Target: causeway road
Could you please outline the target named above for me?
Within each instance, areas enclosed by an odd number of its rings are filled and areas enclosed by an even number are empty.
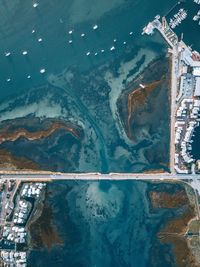
[[[200,174],[184,174],[162,173],[111,173],[107,174],[93,173],[79,173],[81,174],[75,173],[49,173],[45,174],[45,173],[41,174],[37,173],[12,173],[10,174],[2,174],[0,175],[0,179],[1,181],[6,180],[17,180],[31,182],[42,181],[46,182],[50,181],[69,180],[98,180],[96,181],[103,180],[116,180],[114,181],[126,180],[172,180],[170,181],[177,180],[196,180],[200,179]]]

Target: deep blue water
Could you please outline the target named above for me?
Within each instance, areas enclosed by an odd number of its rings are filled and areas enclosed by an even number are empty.
[[[188,14],[187,18],[181,24],[181,25],[175,28],[175,32],[177,33],[180,38],[182,33],[183,33],[183,39],[185,43],[191,46],[192,46],[193,49],[199,51],[200,49],[200,39],[198,38],[200,31],[200,25],[197,24],[199,23],[192,20],[192,19],[196,14],[200,8],[199,5],[195,4],[193,1],[189,1],[189,0],[182,3],[180,4],[182,5],[177,5],[177,7],[169,14],[173,14],[181,7],[183,7],[186,11],[187,9]]]
[[[146,38],[142,38],[140,34],[144,25],[158,13],[165,14],[171,5],[176,1],[172,0],[163,2],[162,5],[157,5],[157,0],[150,1],[144,0],[127,0],[129,1],[119,0],[113,1],[113,3],[122,3],[117,5],[111,3],[105,4],[107,2],[97,0],[93,3],[86,1],[82,1],[60,0],[58,5],[56,1],[45,0],[39,2],[38,10],[32,7],[32,1],[8,1],[2,1],[1,17],[0,22],[0,58],[1,62],[0,67],[1,77],[0,75],[1,100],[13,93],[19,93],[20,91],[46,82],[46,75],[59,72],[65,68],[74,65],[78,65],[81,70],[90,68],[101,63],[108,62],[118,55],[122,55],[125,48],[123,42],[125,41],[133,46],[142,42],[151,42]],[[115,38],[117,39],[116,48],[116,53],[110,53],[109,49],[113,44]],[[105,53],[94,58],[94,53],[100,51],[101,49],[105,49]],[[8,59],[4,56],[4,51],[9,51],[14,54]],[[47,72],[43,77],[38,71],[42,68],[46,68]],[[93,31],[92,27],[96,23],[100,26],[97,32]],[[92,57],[88,58],[84,55],[88,50],[93,53]],[[29,53],[27,57],[22,56],[22,50],[27,50]],[[8,84],[5,80],[10,77],[13,81]],[[72,29],[74,30],[72,37],[67,32]],[[104,14],[104,10],[109,10],[109,5],[114,8]],[[79,37],[82,32],[86,34],[85,38]],[[36,42],[39,37],[43,39],[42,43]],[[29,73],[32,77],[31,81],[26,78]],[[33,27],[36,31],[36,34],[31,34]],[[67,42],[72,38],[73,44]],[[128,35],[132,30],[133,36]],[[84,6],[83,14],[81,14],[81,10]],[[94,7],[98,4],[98,10]],[[79,10],[73,10],[78,6]]]
[[[193,140],[192,147],[192,155],[196,161],[197,160],[200,159],[200,127],[197,127],[194,132],[194,136],[192,140]]]

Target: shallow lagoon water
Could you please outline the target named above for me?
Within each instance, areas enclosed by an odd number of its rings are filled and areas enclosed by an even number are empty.
[[[106,184],[100,186],[99,182],[80,182],[65,182],[53,183],[48,186],[48,197],[45,204],[52,209],[53,215],[53,221],[51,221],[62,241],[64,245],[55,245],[49,250],[44,247],[31,250],[29,260],[30,266],[38,267],[47,265],[51,267],[77,266],[86,267],[108,267],[112,266],[121,267],[134,267],[138,266],[145,267],[176,267],[171,245],[162,245],[157,238],[158,231],[164,226],[167,221],[175,216],[177,211],[164,209],[152,211],[147,194],[151,188],[150,184],[142,182],[120,181],[122,182],[105,182]],[[177,190],[180,186],[174,185],[173,189]]]
[[[86,162],[83,151],[80,154],[79,167],[72,169],[61,167],[58,171],[79,171],[83,172],[94,171],[108,172],[113,171],[124,172],[139,171],[149,168],[148,162],[137,149],[143,149],[144,145],[152,142],[143,141],[135,147],[128,139],[124,133],[118,120],[116,102],[123,88],[123,80],[128,78],[130,80],[137,75],[154,59],[166,53],[166,47],[164,42],[158,34],[150,38],[141,35],[142,27],[158,13],[165,14],[175,1],[169,1],[161,6],[157,5],[156,1],[151,2],[144,0],[140,1],[97,1],[91,5],[88,1],[60,1],[59,5],[52,1],[42,1],[37,8],[33,8],[31,2],[4,2],[3,6],[7,13],[7,17],[2,15],[1,20],[3,28],[1,33],[2,45],[0,52],[2,60],[2,66],[0,79],[2,104],[0,108],[0,120],[20,118],[32,115],[42,119],[46,117],[61,118],[74,121],[82,124],[88,137],[84,140],[83,147],[87,147],[91,134],[94,141],[89,145],[94,147],[94,151],[88,153],[91,159],[99,153],[99,158],[94,162],[90,159]],[[27,148],[27,141],[20,140],[16,143],[6,143],[2,146],[17,156],[24,156],[44,166],[37,155],[23,148]],[[64,69],[68,69],[68,79],[74,76],[73,83],[67,82],[64,89],[55,83],[56,88],[45,88],[34,89],[41,85],[49,85],[51,75],[61,73]],[[13,54],[8,59],[2,54],[8,50]],[[94,90],[98,91],[92,101],[88,102]],[[39,70],[45,67],[46,73],[42,75]],[[99,27],[95,32],[92,28],[96,23]],[[23,50],[29,51],[27,56],[22,55]],[[160,163],[156,161],[155,166],[160,169]],[[110,48],[114,45],[116,49],[111,52]],[[157,142],[160,137],[155,137],[153,142]],[[10,82],[5,82],[8,77],[12,78]],[[42,42],[37,42],[38,38],[43,38]],[[91,52],[90,56],[86,56],[87,51]],[[33,141],[29,148],[36,145]],[[81,38],[81,33],[85,33],[85,37]],[[31,73],[31,79],[25,78]],[[103,76],[105,72],[112,75]],[[101,92],[104,99],[100,101]],[[73,29],[73,34],[67,33]],[[111,77],[109,83],[106,77]],[[40,143],[45,145],[43,139]],[[34,28],[36,33],[31,33]],[[69,40],[74,41],[69,45]],[[11,25],[11,21],[17,22]],[[65,142],[62,149],[65,150]],[[70,107],[67,102],[71,102]],[[132,152],[136,148],[136,152]]]
[[[143,52],[146,56],[153,55],[150,60],[164,53],[166,48],[164,43],[158,34],[151,37],[141,36],[141,31],[145,24],[157,14],[165,14],[176,1],[172,0],[168,1],[148,0],[130,0],[101,1],[59,0],[59,4],[49,0],[40,1],[39,6],[37,10],[32,7],[32,1],[1,0],[2,7],[0,13],[0,39],[1,43],[0,50],[0,99],[4,106],[11,100],[23,93],[29,92],[34,87],[47,84],[47,78],[52,73],[61,73],[65,68],[76,67],[80,72],[92,70],[104,64],[112,62],[117,65],[122,61],[127,49],[135,53],[135,47],[139,49],[144,48]],[[49,203],[53,203],[54,213],[57,219],[55,223],[61,233],[61,237],[69,242],[66,247],[55,247],[50,251],[43,249],[31,252],[29,262],[32,267],[42,266],[63,267],[68,266],[79,267],[103,267],[112,266],[127,267],[131,266],[138,267],[153,267],[161,265],[151,265],[151,258],[150,248],[156,240],[156,234],[159,227],[169,219],[169,214],[153,215],[149,213],[149,203],[145,197],[146,183],[121,182],[120,185],[104,183],[100,186],[91,182],[74,186],[71,193],[67,196],[65,185],[60,184],[52,185],[55,196],[48,198]],[[32,107],[24,105],[18,107],[19,103],[12,109],[1,115],[1,119],[8,118],[22,117],[33,113],[40,117],[56,114],[60,115],[60,108],[56,105],[49,109],[48,103],[39,104],[40,92],[33,96],[35,103]],[[176,31],[180,34],[183,29],[187,29],[185,37],[190,44],[195,44],[195,49],[199,48],[199,41],[191,39],[194,35],[188,25],[184,24]],[[159,246],[160,254],[163,267],[174,267],[174,260],[164,262],[163,251],[170,251],[169,247]],[[94,201],[87,203],[83,201],[87,196],[91,199],[95,197],[96,202],[105,213],[106,219],[101,217],[102,213],[97,215],[94,206]],[[3,55],[6,50],[12,51],[12,55],[9,59]],[[96,31],[92,31],[92,26],[97,23],[100,28]],[[38,72],[42,68],[46,68],[46,74],[42,75]],[[67,216],[69,210],[71,218],[77,225],[71,222]],[[117,47],[112,54],[110,50],[113,44]],[[24,49],[29,53],[26,57],[21,54]],[[129,162],[124,169],[132,171]],[[86,57],[86,51],[91,51],[91,57]],[[41,44],[36,40],[40,37],[44,39]],[[72,29],[74,30],[72,37],[67,32]],[[84,39],[80,37],[83,32],[87,35]],[[198,34],[200,27],[195,26],[195,30]],[[30,73],[32,77],[29,81],[26,77]],[[12,79],[10,83],[5,82],[8,77]],[[76,198],[79,193],[81,202]],[[74,40],[72,44],[68,43],[70,39]],[[101,49],[105,49],[105,53],[100,53]],[[31,33],[34,27],[36,34]],[[80,208],[77,213],[77,204]],[[117,42],[113,43],[116,37]],[[128,34],[133,31],[133,35]],[[125,46],[122,42],[127,42]],[[99,53],[96,57],[95,52]],[[18,153],[22,152],[19,148]]]

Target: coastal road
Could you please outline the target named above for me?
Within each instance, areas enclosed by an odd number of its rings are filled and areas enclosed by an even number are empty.
[[[17,180],[31,182],[42,181],[46,182],[64,180],[88,180],[90,181],[95,180],[99,181],[100,180],[114,180],[112,181],[128,180],[172,180],[170,181],[177,180],[196,180],[200,179],[200,175],[198,174],[194,175],[190,174],[186,175],[186,174],[161,173],[122,173],[124,174],[118,173],[101,174],[99,173],[83,173],[79,174],[75,173],[49,173],[45,174],[45,173],[41,174],[37,173],[12,173],[8,174],[2,174],[0,175],[0,179],[1,181],[8,180],[12,180],[10,179]]]
[[[174,165],[175,155],[175,124],[176,118],[175,120],[176,105],[177,87],[177,56],[178,52],[176,47],[173,47],[172,53],[172,57],[171,76],[171,108],[170,127],[170,169],[171,173],[175,173]]]

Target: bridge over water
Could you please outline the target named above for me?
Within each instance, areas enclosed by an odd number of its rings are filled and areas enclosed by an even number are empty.
[[[21,172],[17,173],[13,173],[1,174],[0,177],[1,180],[7,180],[11,179],[25,181],[47,181],[70,180],[92,180],[96,181],[103,180],[112,180],[116,181],[129,180],[169,180],[173,181],[176,180],[196,180],[200,179],[200,174],[194,174],[196,175],[190,174],[183,174],[161,173],[111,173],[107,174],[93,173],[40,173]]]

